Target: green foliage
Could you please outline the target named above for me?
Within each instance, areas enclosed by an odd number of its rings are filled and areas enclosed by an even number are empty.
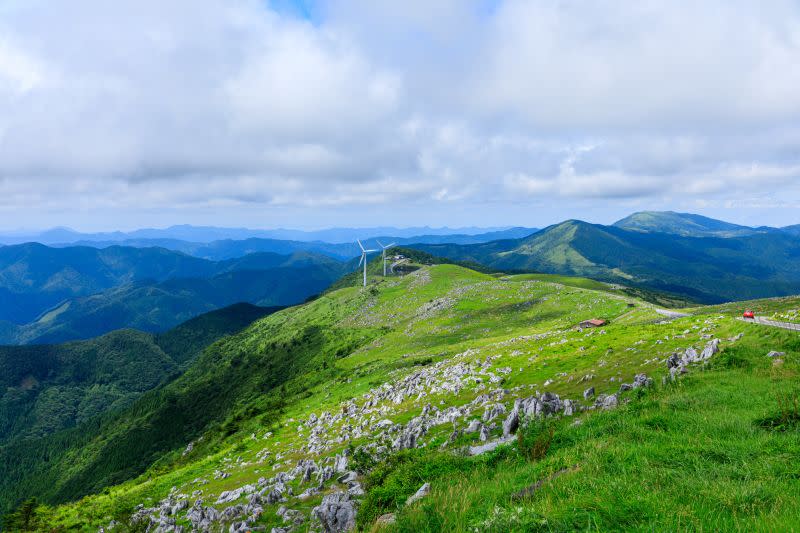
[[[550,448],[555,432],[555,424],[552,418],[538,417],[524,419],[517,433],[517,447],[520,453],[530,461],[538,461],[544,458]]]
[[[773,414],[755,421],[759,427],[775,431],[788,431],[800,429],[800,392],[796,391],[777,395],[777,408]]]
[[[379,463],[367,476],[365,486],[369,493],[362,503],[357,519],[360,526],[365,527],[382,514],[395,511],[401,507],[408,497],[415,493],[424,483],[443,478],[454,478],[470,469],[474,461],[447,453],[418,450],[404,450]]]
[[[38,514],[38,509],[39,505],[36,498],[30,498],[22,503],[18,508],[5,514],[2,519],[2,529],[6,531],[35,531],[39,530],[40,522]]]
[[[0,347],[0,378],[5,380],[6,391],[0,398],[0,443],[8,442],[0,451],[0,504],[10,505],[26,494],[35,494],[50,501],[62,501],[131,477],[158,459],[162,453],[194,436],[211,419],[227,412],[226,406],[235,401],[235,393],[223,391],[206,379],[194,382],[193,395],[180,386],[156,391],[150,390],[167,381],[183,366],[191,364],[210,343],[238,331],[254,320],[278,309],[239,304],[198,317],[162,334],[154,335],[128,330],[114,332],[97,339],[56,345],[15,347]],[[271,400],[264,397],[259,414],[266,423],[273,423],[284,404],[284,399]],[[248,372],[254,375],[255,360],[219,377],[240,380],[235,377]],[[226,432],[234,432],[244,414],[232,412],[231,419],[222,421]],[[205,355],[206,360],[212,359],[219,348],[211,347]],[[259,384],[269,390],[274,386],[274,378]],[[81,461],[75,463],[73,454],[82,449]]]

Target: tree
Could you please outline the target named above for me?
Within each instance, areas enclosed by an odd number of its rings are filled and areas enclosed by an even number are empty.
[[[33,531],[37,529],[38,521],[37,514],[38,502],[36,498],[32,498],[25,501],[15,510],[6,514],[3,518],[3,529],[7,531]]]

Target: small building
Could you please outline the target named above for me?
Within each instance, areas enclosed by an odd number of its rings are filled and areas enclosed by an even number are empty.
[[[600,327],[606,325],[607,321],[600,319],[591,319],[583,321],[578,325],[582,328],[591,328]]]

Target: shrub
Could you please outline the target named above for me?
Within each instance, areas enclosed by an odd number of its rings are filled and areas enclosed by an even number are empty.
[[[555,425],[553,419],[547,418],[535,418],[524,420],[517,433],[517,443],[519,452],[530,461],[537,461],[545,457],[552,443],[555,431]]]
[[[777,412],[773,414],[756,421],[757,425],[762,428],[777,431],[786,431],[800,428],[800,393],[795,392],[777,395]]]
[[[362,448],[356,448],[351,445],[350,448],[350,462],[352,469],[358,473],[363,475],[368,473],[375,467],[376,463],[375,459],[367,452]]]

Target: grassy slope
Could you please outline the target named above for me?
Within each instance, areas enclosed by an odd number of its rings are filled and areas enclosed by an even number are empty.
[[[713,371],[696,372],[677,386],[655,392],[613,413],[584,415],[583,426],[561,424],[550,455],[541,463],[528,463],[510,449],[476,459],[459,458],[447,452],[406,452],[371,481],[361,517],[391,511],[424,481],[433,482],[432,497],[399,513],[398,530],[452,531],[480,525],[505,530],[528,530],[545,522],[548,529],[645,527],[653,519],[662,530],[682,524],[698,524],[706,528],[753,523],[780,526],[794,525],[798,502],[796,434],[765,433],[751,423],[776,407],[773,393],[794,387],[798,345],[789,333],[760,329],[716,313],[664,323],[648,306],[587,281],[573,282],[585,288],[520,276],[498,279],[449,264],[424,269],[403,279],[380,282],[365,289],[347,288],[326,295],[307,305],[277,313],[215,347],[176,384],[177,402],[181,402],[180,389],[195,394],[192,385],[227,368],[223,381],[242,376],[229,369],[242,365],[251,380],[269,379],[280,364],[281,386],[276,380],[262,390],[239,387],[215,423],[204,425],[205,439],[184,458],[179,443],[144,475],[74,504],[48,510],[49,524],[89,530],[116,518],[125,518],[136,504],[162,499],[174,485],[187,494],[199,489],[207,503],[220,493],[289,467],[257,456],[263,449],[286,453],[291,464],[302,456],[297,449],[305,440],[295,421],[325,410],[336,413],[341,404],[431,363],[479,362],[490,355],[512,370],[501,385],[519,396],[547,390],[575,399],[590,384],[600,393],[617,391],[619,378],[629,382],[635,373],[645,372],[657,378],[664,373],[663,358],[674,350],[704,344],[701,335],[714,334],[723,339],[745,331],[745,341],[722,343],[726,351]],[[397,423],[418,415],[424,403],[461,405],[481,394],[480,389],[467,387],[456,395],[441,392],[387,407],[386,416]],[[549,472],[576,465],[580,468],[544,487],[531,502],[511,504],[509,496]],[[611,319],[607,333],[572,331],[572,325],[590,316]],[[783,367],[769,367],[764,353],[782,347],[790,352]],[[453,429],[435,428],[424,438],[435,450]],[[291,506],[306,511],[320,500],[319,496]],[[219,468],[231,472],[230,478],[217,480],[210,474]],[[269,508],[262,519],[266,526],[279,525]],[[584,384],[577,379],[587,374],[595,376]],[[277,350],[293,360],[274,358]],[[192,482],[204,476],[209,484]],[[496,523],[482,523],[496,514]]]
[[[771,431],[759,427],[758,421],[776,413],[781,395],[798,395],[800,340],[796,334],[750,326],[742,343],[726,351],[706,372],[698,371],[678,383],[645,394],[616,411],[587,415],[578,427],[565,420],[558,427],[546,459],[531,463],[516,453],[501,453],[480,459],[460,459],[469,466],[455,465],[434,479],[426,477],[433,485],[432,495],[421,504],[401,510],[395,531],[467,531],[476,526],[481,531],[524,531],[625,530],[792,531],[800,528],[800,442],[797,425],[786,431]],[[396,468],[382,484],[406,495],[421,481],[415,472],[426,468],[434,459],[422,456]],[[765,347],[790,351],[783,365],[777,366],[765,354]],[[530,497],[515,502],[514,494],[544,479],[541,488]],[[396,480],[411,477],[412,481],[404,486]],[[549,479],[564,468],[568,470],[558,478]]]

